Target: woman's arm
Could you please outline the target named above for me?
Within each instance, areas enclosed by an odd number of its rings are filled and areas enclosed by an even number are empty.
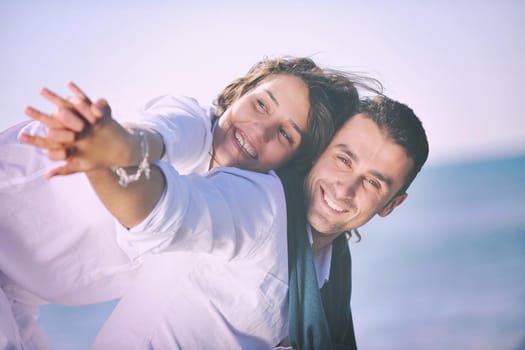
[[[121,125],[128,130],[127,141],[132,154],[120,154],[119,161],[122,166],[131,165],[138,165],[141,160],[141,151],[139,147],[138,136],[132,134],[131,129],[143,131],[148,145],[150,163],[162,158],[168,161],[181,173],[186,174],[195,172],[203,173],[208,170],[209,158],[208,154],[212,144],[211,123],[213,115],[213,109],[203,109],[196,100],[189,97],[164,95],[153,99],[147,102],[139,113],[140,118],[132,122],[125,122]],[[28,107],[26,113],[40,123],[45,125],[48,131],[45,138],[39,137],[42,133],[25,136],[24,140],[47,150],[51,160],[66,160],[72,149],[67,152],[65,147],[56,150],[56,144],[72,143],[86,135],[102,116],[102,112],[91,113],[93,119],[89,120],[77,113],[60,113],[60,109],[54,114],[52,119]],[[58,105],[62,104],[62,99],[46,89],[42,89],[42,96]],[[72,100],[66,101],[74,107],[80,101],[76,95]],[[79,90],[74,84],[69,83],[70,89]],[[105,101],[98,101],[93,104],[97,107],[97,103]],[[51,175],[60,173],[51,172]]]
[[[131,228],[137,225],[145,219],[153,209],[163,193],[165,186],[165,180],[159,168],[153,165],[151,169],[149,180],[143,177],[124,188],[118,184],[118,178],[112,170],[107,168],[94,170],[86,172],[87,177],[98,196],[105,206],[120,223],[127,228]]]
[[[228,259],[249,255],[265,247],[271,241],[286,239],[286,210],[282,187],[278,178],[273,174],[258,173],[232,168],[216,168],[204,176],[194,174],[185,176],[178,174],[174,168],[165,162],[161,161],[157,163],[166,177],[166,189],[150,215],[142,222],[131,230],[117,229],[117,237],[119,244],[131,258],[148,253],[159,253],[165,251],[191,251],[223,256]],[[283,242],[284,252],[282,256],[286,257],[286,244]]]
[[[53,135],[62,137],[62,141],[45,137],[35,137],[23,136],[22,140],[39,147],[45,146],[56,159],[66,159],[66,164],[51,171],[50,176],[68,174],[85,171],[93,187],[102,202],[121,224],[127,227],[133,227],[144,219],[151,211],[161,196],[165,186],[165,182],[161,172],[157,167],[151,167],[150,180],[143,176],[125,188],[121,187],[118,182],[118,177],[110,168],[115,166],[122,167],[129,173],[133,173],[144,156],[144,148],[140,135],[132,134],[111,117],[111,110],[105,101],[98,101],[94,105],[74,84],[70,84],[71,89],[77,98],[74,102],[67,101],[48,90],[43,90],[43,96],[59,107],[55,118],[51,118],[32,108],[26,109],[27,114],[31,117],[44,123],[52,130],[58,130],[62,124],[60,120],[73,121],[80,115],[90,123],[89,131],[76,141],[64,138],[65,133],[57,133]],[[159,147],[153,146],[153,151],[160,158]]]

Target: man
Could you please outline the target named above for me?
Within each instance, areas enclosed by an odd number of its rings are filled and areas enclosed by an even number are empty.
[[[428,141],[421,123],[412,110],[405,105],[385,97],[380,97],[373,100],[366,100],[361,103],[358,113],[347,120],[311,169],[304,184],[306,210],[301,206],[302,198],[300,185],[292,189],[293,184],[298,182],[286,173],[281,176],[287,190],[289,268],[290,266],[289,291],[290,342],[295,349],[356,348],[350,305],[351,282],[350,277],[350,258],[346,235],[366,223],[376,214],[383,217],[388,215],[407,198],[407,189],[422,167],[428,157]],[[303,234],[306,225],[308,235]]]

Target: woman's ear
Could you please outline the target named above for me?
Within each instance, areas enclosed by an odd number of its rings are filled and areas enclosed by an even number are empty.
[[[378,216],[384,217],[388,215],[398,206],[403,203],[408,196],[407,192],[402,194],[398,195],[391,200],[385,207],[378,212]]]

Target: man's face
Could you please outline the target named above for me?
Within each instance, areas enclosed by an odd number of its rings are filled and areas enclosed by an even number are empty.
[[[325,237],[336,236],[345,231],[360,227],[373,217],[376,213],[382,216],[386,216],[406,198],[406,194],[394,196],[404,184],[405,177],[414,163],[407,155],[404,148],[394,143],[389,136],[364,114],[358,114],[350,119],[334,137],[330,144],[315,164],[310,172],[306,181],[307,205],[308,220],[314,231]]]

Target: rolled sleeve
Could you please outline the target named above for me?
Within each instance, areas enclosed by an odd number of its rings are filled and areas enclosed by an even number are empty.
[[[281,183],[275,174],[261,174],[233,168],[218,168],[204,176],[194,175],[180,175],[174,168],[160,160],[157,164],[161,169],[167,180],[167,186],[157,205],[146,219],[134,228],[128,230],[121,226],[118,227],[118,242],[132,259],[147,252],[156,253],[167,251],[186,250],[221,255],[229,259],[250,255],[258,246],[263,245],[269,234],[274,231],[275,219],[278,212],[283,212],[284,203]]]
[[[211,149],[212,138],[211,131],[211,122],[213,110],[202,108],[195,99],[188,97],[177,97],[166,95],[152,100],[145,105],[141,112],[141,120],[135,123],[143,127],[151,129],[161,135],[165,146],[165,155],[164,159],[174,165],[179,171],[184,173],[184,169],[188,168],[192,168],[194,164],[203,164],[206,168],[194,170],[195,171],[203,172],[207,170],[208,163],[202,160],[208,156],[208,150]]]

